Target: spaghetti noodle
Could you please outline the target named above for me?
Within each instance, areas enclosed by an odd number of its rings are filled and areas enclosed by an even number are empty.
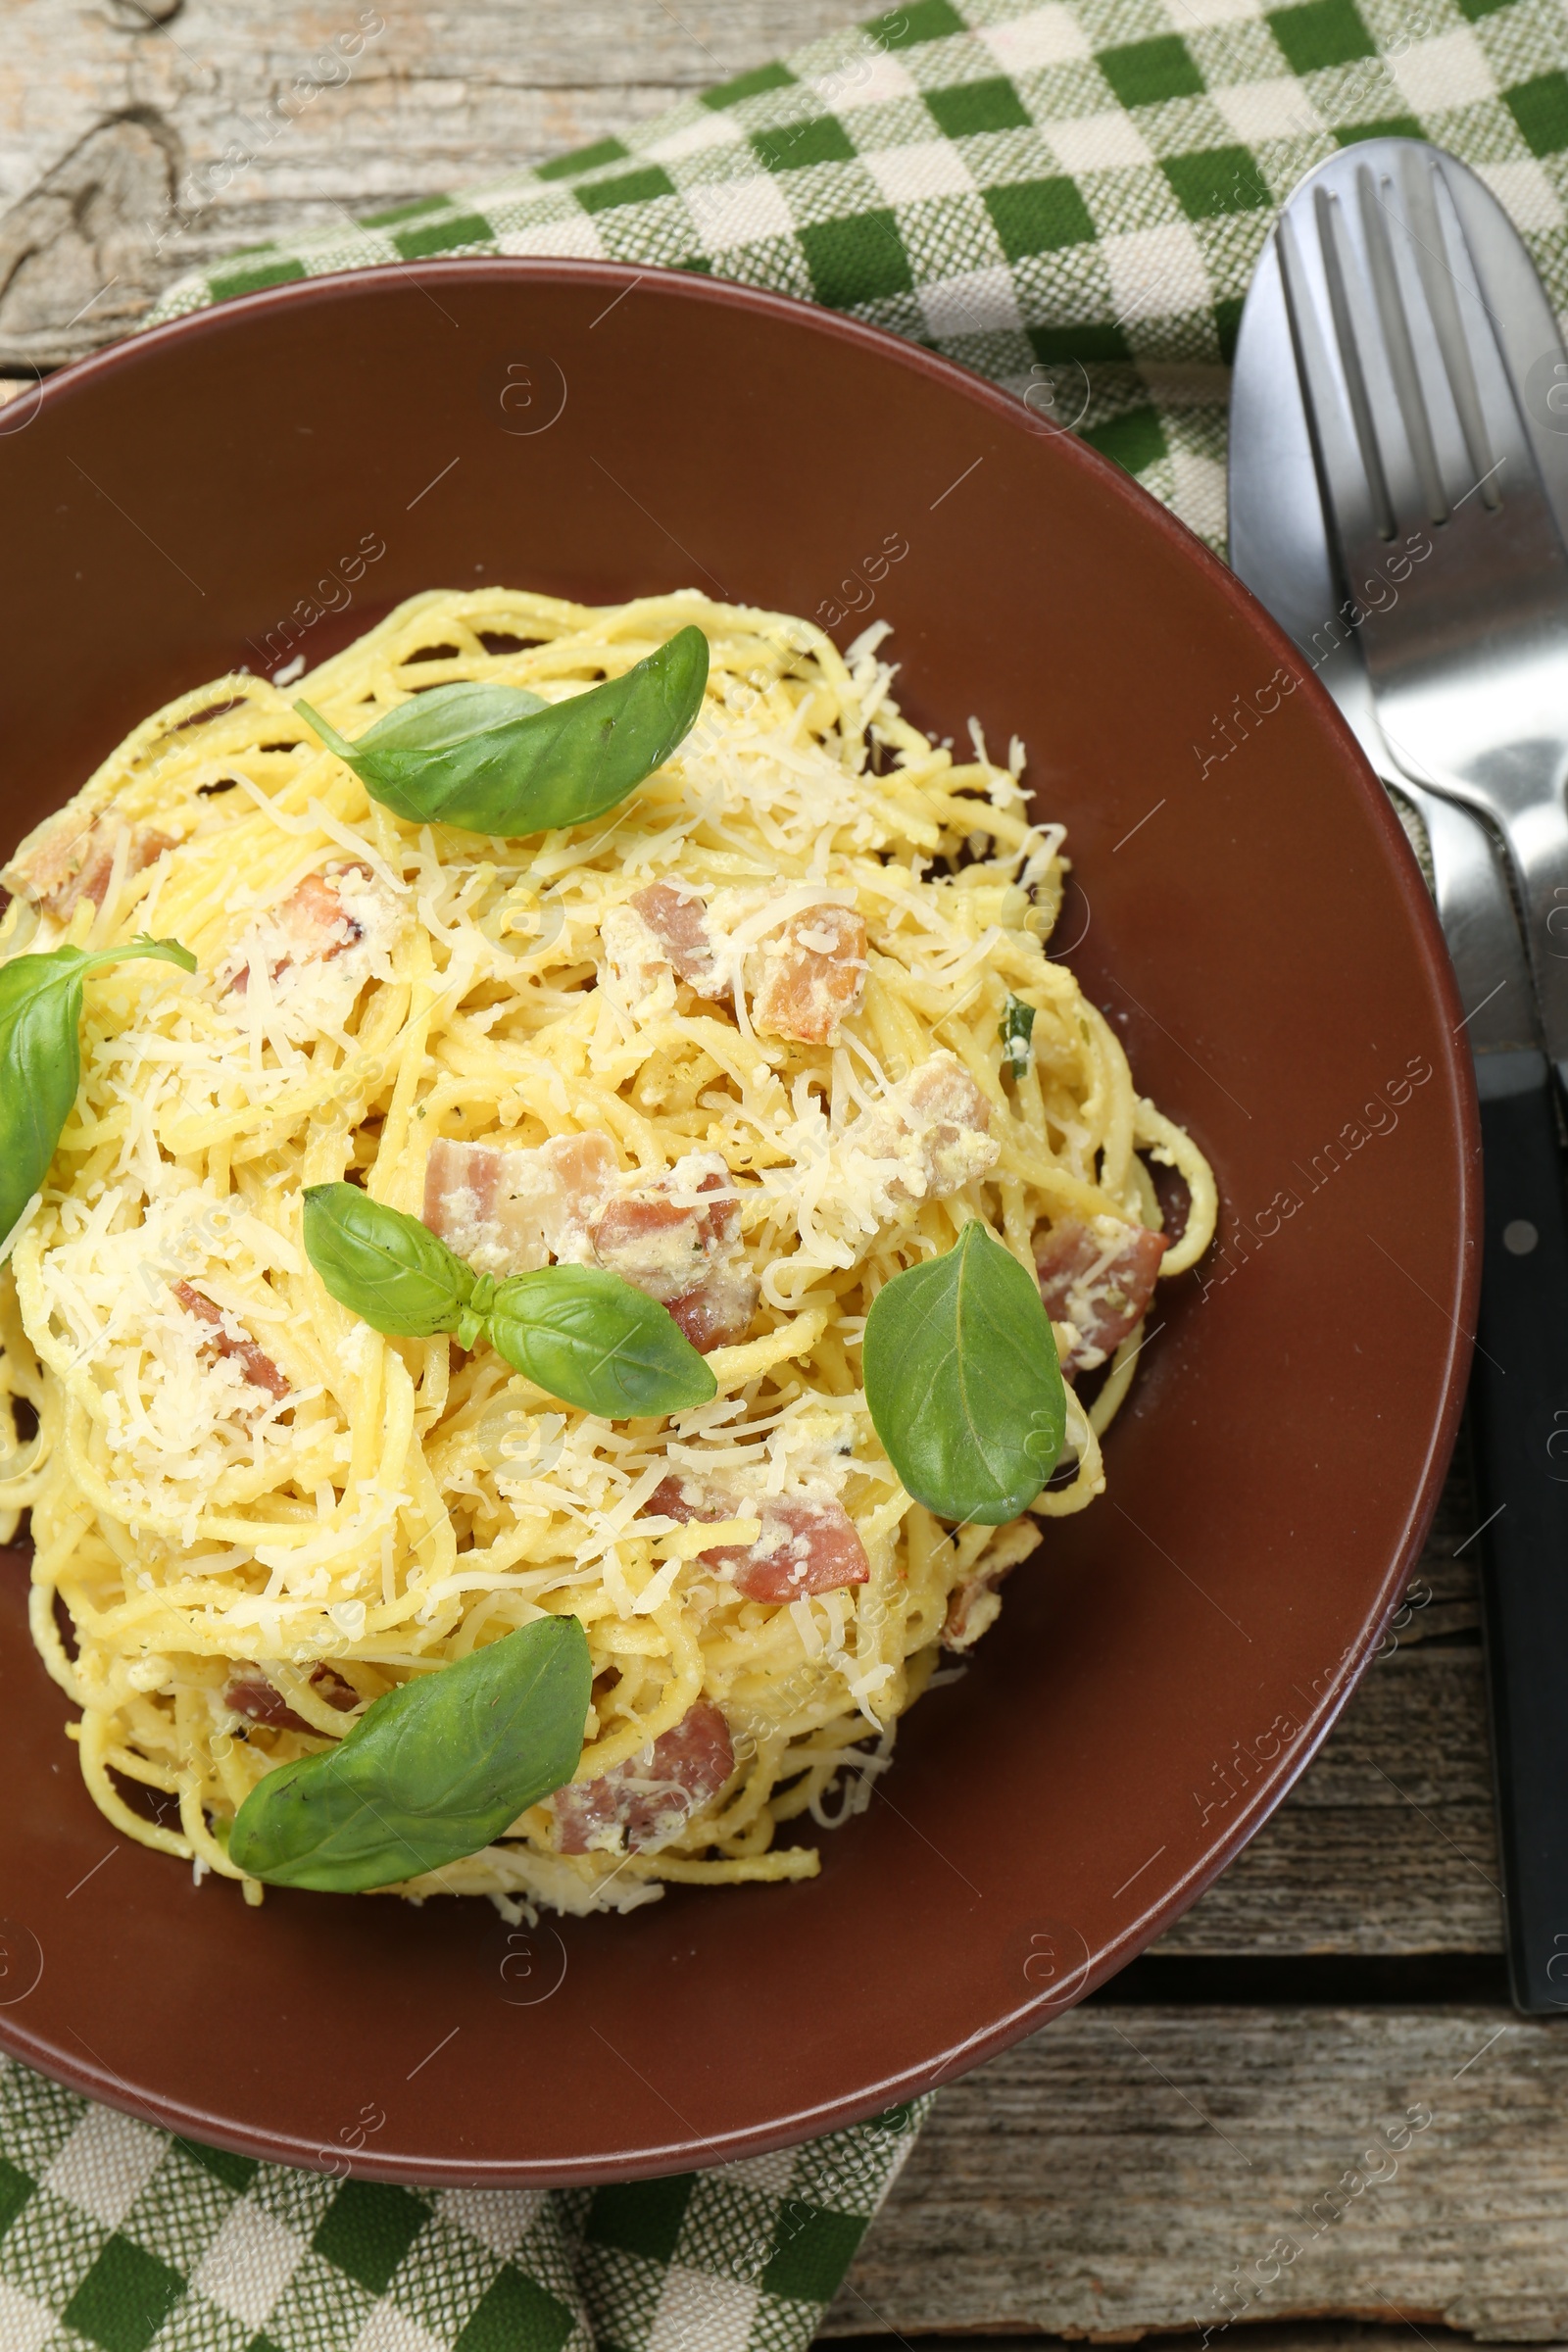
[[[35,1644],[81,1718],[71,1730],[93,1799],[126,1836],[232,1878],[225,1830],[260,1776],[341,1736],[375,1696],[550,1611],[582,1620],[596,1681],[573,1788],[533,1807],[486,1850],[399,1890],[487,1892],[506,1907],[630,1908],[670,1880],[729,1884],[811,1876],[818,1855],[777,1833],[861,1807],[946,1641],[962,1649],[997,1614],[1000,1577],[1035,1545],[1036,1522],[945,1528],[902,1491],[864,1410],[857,1350],[880,1286],[981,1216],[1043,1283],[1065,1365],[1103,1372],[1092,1403],[1069,1393],[1066,1463],[1033,1507],[1046,1520],[1086,1506],[1104,1485],[1099,1439],[1132,1380],[1152,1280],[1192,1266],[1213,1232],[1214,1183],[1198,1148],[1134,1088],[1119,1042],[1046,946],[1063,891],[1062,829],[1030,821],[1015,744],[1008,764],[932,744],[899,713],[877,627],[844,654],[808,622],[679,593],[602,610],[494,589],[416,596],[296,689],[350,738],[425,686],[506,682],[554,700],[624,670],[693,621],[711,648],[705,710],[682,748],[609,818],[519,842],[397,821],[318,740],[277,686],[243,673],[192,692],[145,721],[14,861],[0,958],[60,943],[103,947],[157,928],[195,952],[197,975],[127,961],[88,983],[77,1103],[0,1282],[5,1394],[37,1414],[0,1485],[0,1534],[31,1508]],[[327,1296],[300,1246],[302,1190],[348,1176],[491,1271],[599,1250],[671,1306],[715,1374],[717,1396],[667,1421],[613,1423],[561,1407],[485,1348],[380,1337]],[[1164,1250],[1151,1159],[1186,1180],[1187,1226]],[[676,1257],[635,1256],[649,1217]],[[805,1561],[777,1590],[767,1558]]]

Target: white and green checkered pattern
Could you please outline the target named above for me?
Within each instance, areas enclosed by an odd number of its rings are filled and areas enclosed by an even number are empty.
[[[1225,370],[1250,275],[1278,204],[1302,173],[1344,144],[1377,133],[1430,136],[1480,172],[1524,232],[1559,312],[1568,308],[1568,21],[1558,0],[908,0],[906,5],[682,105],[635,132],[451,199],[438,197],[285,247],[268,246],[171,289],[157,318],[299,276],[444,255],[588,255],[710,272],[815,300],[932,346],[1024,395],[1127,466],[1213,545],[1222,546]]]
[[[1336,147],[1378,132],[1429,136],[1479,171],[1521,226],[1559,314],[1568,309],[1568,20],[1560,0],[908,0],[908,5],[687,103],[637,132],[491,185],[248,255],[171,289],[158,319],[295,277],[446,255],[590,255],[712,272],[821,302],[925,343],[1000,381],[1119,460],[1213,545],[1222,546],[1225,369],[1251,269],[1281,198]],[[551,2195],[403,2188],[289,2172],[182,2142],[0,2063],[0,2349],[17,2352],[802,2352],[920,2126],[920,2106],[778,2156],[655,2182]]]
[[[410,2188],[289,2171],[175,2138],[59,2087],[18,2065],[0,2063],[0,2339],[3,2352],[802,2352],[919,2129],[924,2108],[904,2108],[793,2152],[652,2182],[562,2193]]]

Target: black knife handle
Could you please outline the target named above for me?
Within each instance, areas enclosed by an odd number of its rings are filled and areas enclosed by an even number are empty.
[[[1471,1393],[1481,1521],[1483,1608],[1513,2002],[1523,2013],[1568,2015],[1568,1212],[1550,1072],[1543,1054],[1524,1051],[1480,1054],[1477,1063],[1484,1153],[1485,1240],[1477,1348]]]

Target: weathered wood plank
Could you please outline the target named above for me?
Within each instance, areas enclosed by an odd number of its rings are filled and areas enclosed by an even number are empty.
[[[1321,1753],[1277,1813],[1213,1886],[1155,1948],[1188,1953],[1495,1951],[1503,1946],[1481,1652],[1473,1646],[1402,1648],[1374,1665]]]
[[[1249,2326],[1244,2352],[1414,2352],[1415,2334],[1409,2326],[1353,2321],[1310,2320]],[[1084,2339],[998,2328],[989,2332],[1009,2352],[1061,2352],[1061,2347]],[[1467,2333],[1442,2328],[1434,2323],[1421,2328],[1419,2339],[1432,2352],[1467,2352],[1477,2339]],[[974,2333],[921,2332],[919,2352],[977,2352]],[[874,2335],[857,2337],[861,2352],[889,2352],[906,2338]],[[1196,2347],[1201,2342],[1189,2325],[1175,2338],[1186,2347]],[[1542,2352],[1568,2352],[1568,2346],[1542,2346]]]
[[[934,2116],[828,2316],[825,2333],[843,2335],[1013,2328],[1063,2336],[1127,2337],[1157,2330],[1326,2318],[1450,2326],[1486,2340],[1542,2341],[1568,2336],[1568,2027],[1476,2006],[1371,2010],[1119,2007],[1100,2001],[1067,2014],[1011,2052],[940,2093]]]
[[[10,0],[0,69],[0,366],[56,365],[130,329],[175,274],[252,244],[501,175],[648,120],[674,100],[868,14],[866,0],[746,0],[667,6],[653,0],[469,0],[444,8],[364,0],[282,0],[265,12],[189,0],[158,24],[135,0],[108,0],[63,17],[53,0]]]

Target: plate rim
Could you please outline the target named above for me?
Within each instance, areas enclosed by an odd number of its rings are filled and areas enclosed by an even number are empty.
[[[291,280],[216,301],[126,336],[66,365],[0,410],[0,438],[23,431],[41,408],[66,405],[77,390],[193,340],[284,308],[340,306],[389,290],[389,271],[420,288],[459,279],[648,290],[655,300],[684,300],[757,314],[850,346],[956,391],[1004,428],[1060,444],[1060,461],[1082,468],[1206,576],[1210,586],[1269,645],[1341,747],[1403,910],[1425,979],[1446,1015],[1438,1077],[1455,1146],[1460,1236],[1453,1297],[1443,1310],[1454,1327],[1443,1399],[1399,1534],[1369,1613],[1301,1729],[1205,1853],[1123,1928],[1063,1993],[1045,1988],[955,2045],[883,2081],[757,2125],[624,2155],[473,2165],[452,2157],[413,2163],[365,2149],[350,2161],[346,2177],[430,2186],[563,2186],[634,2180],[768,2154],[886,2112],[985,2062],[1081,2001],[1114,1976],[1192,1906],[1278,1808],[1321,1748],[1373,1657],[1432,1522],[1453,1448],[1465,1397],[1480,1279],[1481,1196],[1479,1119],[1472,1060],[1462,1044],[1462,1008],[1437,915],[1397,816],[1333,699],[1262,603],[1202,540],[1123,468],[1067,430],[1041,422],[1022,400],[962,364],[886,329],[799,297],[684,270],[579,257],[492,255],[379,264]],[[180,2135],[295,2170],[325,2172],[320,2155],[276,2132],[211,2117],[178,2100],[138,2091],[99,2061],[37,2048],[20,2017],[0,2008],[0,2051],[87,2097]]]

